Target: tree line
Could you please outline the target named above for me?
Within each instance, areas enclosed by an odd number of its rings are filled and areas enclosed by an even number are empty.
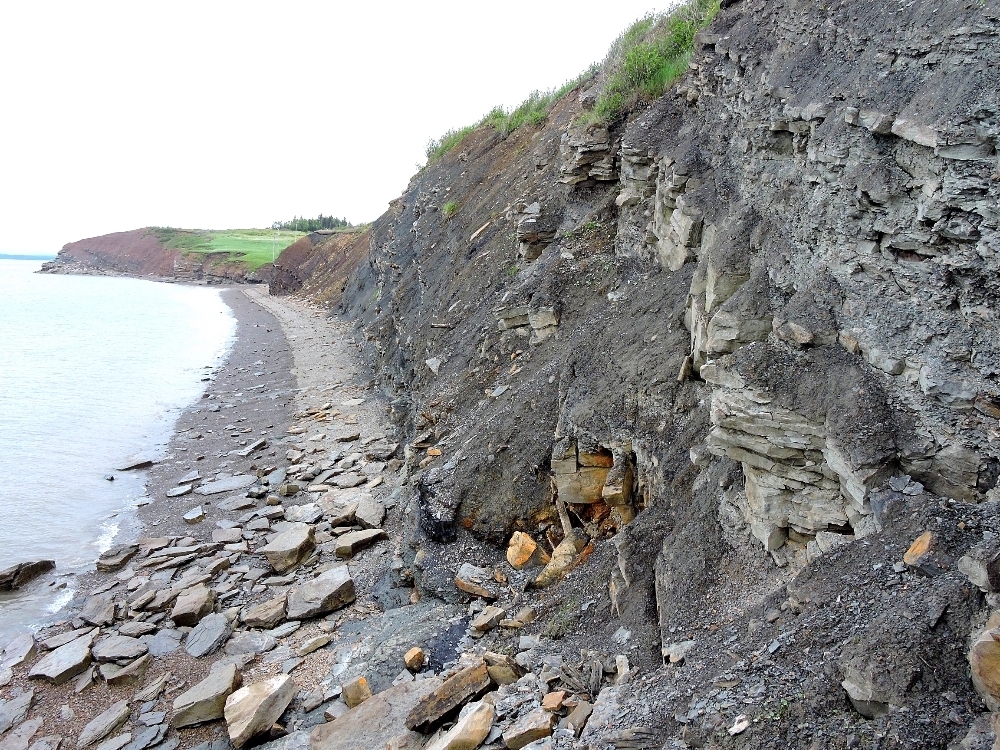
[[[324,229],[342,229],[351,228],[353,225],[344,218],[339,218],[332,216],[326,216],[320,214],[315,218],[308,218],[295,216],[292,220],[275,222],[271,227],[277,229],[295,231],[314,231]]]

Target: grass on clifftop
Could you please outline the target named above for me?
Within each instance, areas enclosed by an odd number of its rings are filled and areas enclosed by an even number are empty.
[[[571,91],[590,80],[596,74],[597,68],[591,67],[578,77],[566,82],[560,87],[546,91],[534,91],[517,107],[509,111],[500,106],[495,107],[476,124],[448,131],[438,139],[431,139],[426,147],[427,165],[433,163],[456,147],[471,133],[483,127],[492,127],[501,137],[506,137],[525,124],[540,125],[545,121],[555,104]]]
[[[695,35],[715,18],[719,10],[721,0],[688,0],[669,13],[651,13],[640,19],[618,37],[601,66],[595,65],[576,78],[556,89],[532,92],[522,104],[510,111],[497,106],[476,124],[449,130],[439,138],[430,140],[426,148],[427,166],[433,163],[462,143],[467,136],[478,129],[489,126],[504,138],[525,124],[538,125],[544,122],[554,105],[569,92],[589,82],[603,69],[605,76],[605,83],[594,108],[583,120],[588,124],[611,124],[644,102],[650,102],[661,96],[687,69],[692,55]]]
[[[265,264],[272,262],[272,251],[275,258],[289,245],[306,233],[283,230],[277,238],[274,230],[266,229],[220,230],[190,230],[165,227],[153,227],[149,229],[167,249],[180,250],[185,256],[195,254],[204,256],[210,253],[230,253],[229,260],[243,263],[250,272]]]
[[[616,40],[603,64],[606,78],[604,87],[587,122],[609,124],[635,108],[640,103],[653,101],[663,95],[687,69],[692,55],[695,35],[717,16],[720,5],[719,0],[689,0],[669,13],[649,14],[636,22]]]

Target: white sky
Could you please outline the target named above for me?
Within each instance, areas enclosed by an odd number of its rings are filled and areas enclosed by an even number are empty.
[[[357,223],[374,219],[402,192],[423,157],[427,141],[452,127],[473,123],[495,105],[516,106],[531,90],[556,87],[603,57],[615,37],[635,19],[670,1],[624,0],[608,3],[507,0],[500,2],[183,2],[34,2],[0,2],[0,252],[55,253],[66,241],[149,225],[201,228],[264,227],[295,215],[336,214]]]

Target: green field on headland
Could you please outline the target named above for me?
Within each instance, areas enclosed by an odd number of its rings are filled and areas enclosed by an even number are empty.
[[[279,233],[270,229],[194,230],[165,227],[151,227],[150,230],[167,249],[182,251],[184,255],[206,255],[212,253],[230,253],[229,260],[244,263],[250,272],[271,261],[280,254],[282,250],[305,233],[283,230]]]

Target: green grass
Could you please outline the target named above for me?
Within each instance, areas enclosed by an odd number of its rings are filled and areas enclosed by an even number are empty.
[[[448,131],[438,139],[431,139],[426,147],[427,165],[432,164],[463,142],[466,137],[480,128],[489,127],[502,137],[506,137],[524,125],[539,125],[544,123],[553,107],[567,94],[593,78],[597,71],[597,67],[593,66],[577,77],[557,88],[546,91],[534,91],[517,107],[509,111],[499,106],[495,107],[476,124]]]
[[[442,213],[446,219],[450,219],[457,212],[459,208],[459,204],[454,201],[450,201],[445,203],[442,207]]]
[[[229,253],[228,260],[243,263],[250,272],[272,261],[272,251],[275,258],[289,245],[306,233],[300,232],[282,231],[278,237],[272,229],[212,230],[192,230],[163,227],[153,227],[149,229],[167,249],[179,250],[186,255],[196,254],[203,256],[212,253]]]
[[[695,35],[715,18],[719,10],[719,0],[689,0],[669,13],[648,15],[638,20],[615,41],[603,65],[606,75],[605,87],[587,121],[592,124],[610,124],[624,116],[638,105],[659,98],[687,69],[692,55]]]

